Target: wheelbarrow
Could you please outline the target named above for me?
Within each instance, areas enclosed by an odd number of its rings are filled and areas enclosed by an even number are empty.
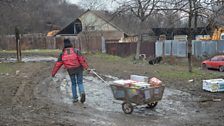
[[[115,84],[111,84],[110,86],[114,97],[116,100],[120,100],[123,101],[122,105],[122,109],[125,114],[131,114],[133,111],[135,106],[142,105],[146,105],[149,107],[146,107],[151,109],[157,106],[158,100],[159,102],[162,98],[165,87],[164,85],[163,85],[159,87],[140,88],[137,88],[127,87],[123,85]]]

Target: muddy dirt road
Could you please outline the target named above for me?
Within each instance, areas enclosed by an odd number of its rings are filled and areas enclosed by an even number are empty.
[[[71,84],[68,76],[65,70],[61,69],[54,79],[50,77],[50,72],[54,64],[51,59],[50,61],[46,61],[39,62],[35,61],[23,63],[7,63],[5,67],[10,67],[12,70],[7,73],[0,73],[0,125],[9,125],[34,126],[38,125],[67,126],[71,125],[84,126],[169,126],[189,125],[202,126],[222,126],[224,123],[224,98],[224,93],[212,93],[201,91],[201,80],[196,78],[195,78],[193,83],[187,83],[190,78],[180,79],[178,78],[174,79],[158,77],[166,84],[166,86],[163,98],[154,109],[147,109],[146,106],[138,106],[131,115],[124,114],[121,108],[121,104],[122,102],[114,100],[109,86],[104,83],[95,76],[86,72],[85,73],[84,81],[86,90],[87,100],[84,104],[79,103],[73,104],[71,100]],[[97,56],[88,56],[88,60],[91,67],[95,68],[100,75],[106,80],[107,84],[110,84],[114,80],[121,78],[126,79],[132,74],[149,75],[149,77],[155,76],[158,71],[166,70],[173,71],[173,69],[184,70],[183,66],[179,67],[175,66],[161,66],[159,65],[151,66],[147,64],[125,63],[116,61],[106,60]],[[217,78],[224,74],[214,71],[207,71],[217,73]]]

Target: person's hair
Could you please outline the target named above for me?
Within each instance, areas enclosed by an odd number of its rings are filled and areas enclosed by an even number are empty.
[[[73,47],[73,46],[70,41],[69,39],[64,39],[64,48],[66,48]]]

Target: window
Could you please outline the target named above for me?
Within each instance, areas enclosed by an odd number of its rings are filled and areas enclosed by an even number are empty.
[[[213,61],[218,61],[218,57],[214,57],[210,60]]]
[[[213,61],[224,61],[224,58],[220,57],[214,57],[210,60]]]
[[[224,35],[222,33],[221,38],[221,40],[224,40]]]
[[[85,29],[87,31],[94,31],[95,30],[95,26],[86,26]]]

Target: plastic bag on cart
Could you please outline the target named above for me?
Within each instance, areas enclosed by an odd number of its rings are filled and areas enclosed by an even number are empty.
[[[160,87],[162,85],[162,81],[155,77],[152,77],[149,81],[150,86],[153,87]]]

